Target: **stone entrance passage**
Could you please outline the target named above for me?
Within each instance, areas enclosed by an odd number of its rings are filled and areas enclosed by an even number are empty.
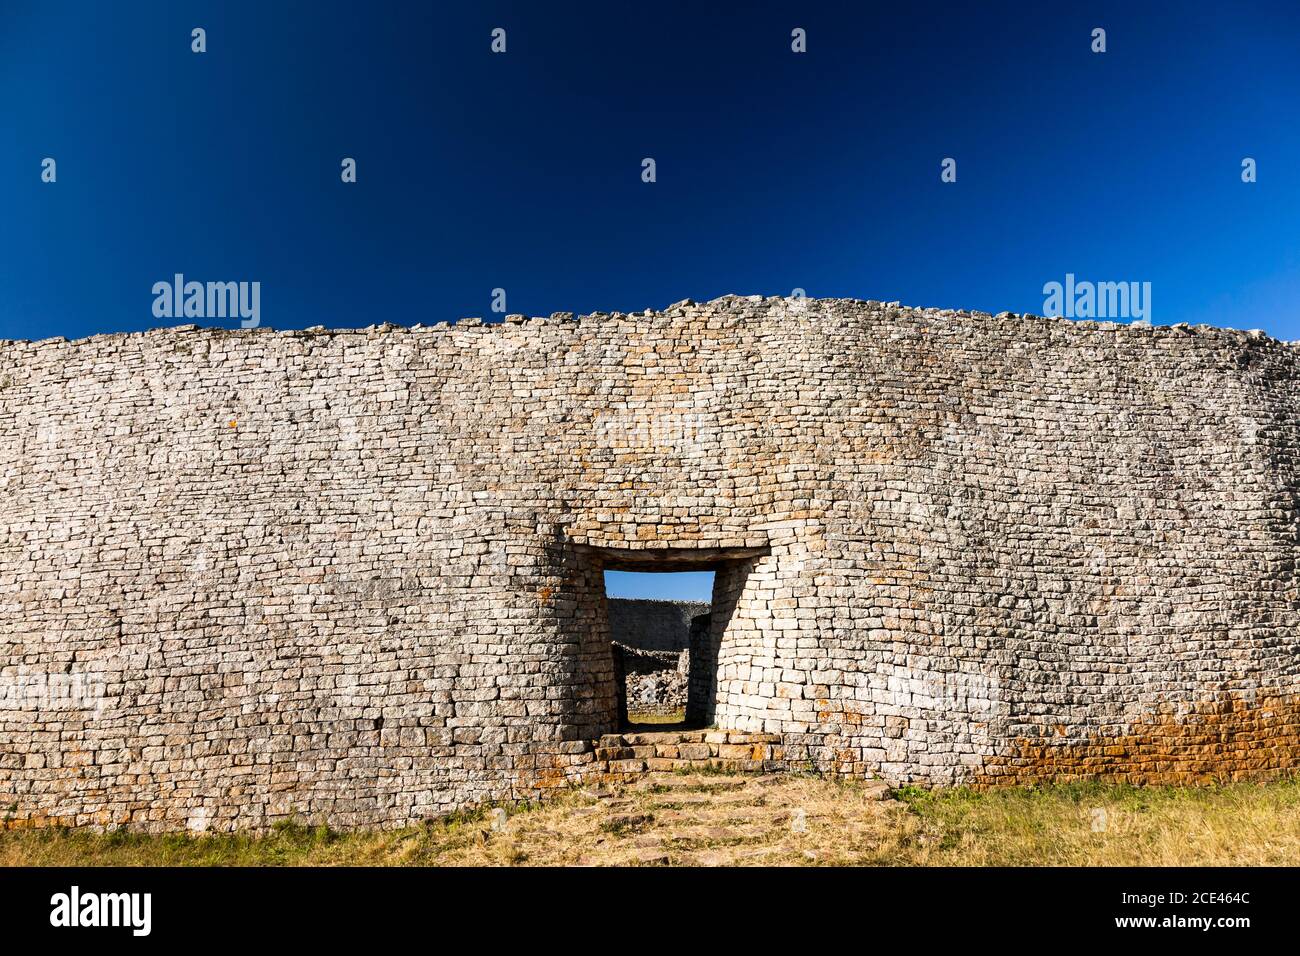
[[[607,601],[617,686],[624,691],[619,708],[629,726],[682,724],[686,720],[690,674],[692,635],[707,631],[711,607],[707,601],[610,597]]]
[[[711,602],[606,598],[605,607],[609,625],[614,691],[617,701],[617,731],[693,730],[713,727],[719,692],[719,656],[744,573],[753,559],[766,553],[767,549],[637,549],[587,548],[588,556],[604,571],[633,571],[657,573],[704,571],[714,572]]]

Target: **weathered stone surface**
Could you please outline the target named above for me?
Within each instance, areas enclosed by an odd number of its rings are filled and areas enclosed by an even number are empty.
[[[617,730],[615,681],[601,573],[610,562],[694,560],[716,568],[714,611],[691,651],[701,713],[719,730],[676,746],[679,760],[714,759],[721,745],[771,747],[771,759],[735,761],[938,784],[1083,777],[1172,782],[1272,776],[1295,767],[1300,747],[1300,617],[1296,576],[1300,377],[1296,346],[1229,330],[1119,326],[905,308],[868,301],[731,298],[654,313],[332,332],[178,331],[0,344],[0,798],[10,825],[68,824],[204,831],[263,826],[288,816],[345,826],[411,823],[474,801],[515,799],[645,766],[645,759],[598,761],[589,741]],[[743,742],[727,732],[777,735]]]
[[[709,613],[709,602],[668,600],[610,598],[607,602],[612,639],[618,643],[643,651],[662,652],[687,650],[689,628],[694,617]]]
[[[647,651],[623,645],[616,636],[612,641],[615,658],[615,672],[624,674],[623,692],[628,714],[643,719],[648,716],[668,717],[675,716],[679,722],[687,710],[689,668],[690,652],[684,648],[679,651]]]

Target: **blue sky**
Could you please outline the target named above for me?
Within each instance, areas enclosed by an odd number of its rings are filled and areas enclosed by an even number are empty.
[[[505,289],[508,312],[632,310],[735,292],[872,298],[931,306],[1042,312],[1044,283],[1065,279],[1151,282],[1153,320],[1264,329],[1282,338],[1300,339],[1300,3],[1169,4],[491,3],[122,0],[116,3],[3,0],[0,28],[0,338],[74,337],[179,323],[154,318],[152,286],[179,273],[199,281],[260,281],[262,324],[278,328],[406,323],[491,313],[493,289]],[[358,160],[358,182],[340,182],[342,157]],[[206,28],[208,52],[191,53],[191,28]],[[792,28],[807,30],[808,53],[790,52]],[[1107,53],[1090,51],[1092,28],[1107,29]],[[506,29],[507,53],[490,52],[492,28]],[[1241,182],[1242,158],[1257,160],[1258,182]],[[43,158],[57,160],[57,183],[40,182]],[[944,157],[957,160],[957,182],[939,181]],[[642,158],[656,159],[657,182],[641,182]]]
[[[648,598],[702,601],[711,601],[714,572],[628,572],[606,571],[605,576],[606,595],[613,598]]]
[[[350,3],[247,0],[95,3],[5,0],[0,19],[0,338],[70,336],[154,327],[151,285],[180,271],[192,279],[261,281],[263,324],[348,326],[490,314],[492,289],[505,288],[509,312],[629,310],[733,292],[849,296],[988,310],[1041,311],[1043,283],[1065,277],[1152,282],[1153,319],[1254,327],[1300,339],[1300,122],[1300,4],[1054,4],[514,4]],[[358,183],[339,182],[341,157],[358,159]],[[192,26],[208,29],[208,53],[190,53]],[[791,27],[808,30],[808,53],[789,52]],[[1107,28],[1107,53],[1089,51],[1093,25]],[[1257,159],[1259,182],[1240,182],[1242,157]],[[489,52],[492,27],[507,29],[507,53]],[[942,158],[958,160],[957,183],[939,182]],[[57,158],[58,182],[39,181],[43,157]],[[658,182],[640,182],[643,157],[656,158]]]

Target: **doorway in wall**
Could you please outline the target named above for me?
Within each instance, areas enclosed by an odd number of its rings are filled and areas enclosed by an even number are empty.
[[[721,693],[720,659],[739,661],[745,654],[744,639],[734,632],[738,602],[755,559],[768,553],[768,548],[715,548],[615,549],[585,546],[583,552],[603,573],[613,686],[607,689],[616,706],[617,729],[694,729],[713,726]]]
[[[604,574],[620,721],[627,728],[686,726],[691,669],[691,647],[694,642],[698,658],[702,638],[710,626],[714,572],[710,570],[674,571],[628,571],[606,570]]]

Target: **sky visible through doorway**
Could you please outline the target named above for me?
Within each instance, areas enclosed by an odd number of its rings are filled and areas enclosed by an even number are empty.
[[[605,585],[607,598],[643,598],[665,600],[711,601],[714,571],[668,572],[631,572],[605,571]]]

